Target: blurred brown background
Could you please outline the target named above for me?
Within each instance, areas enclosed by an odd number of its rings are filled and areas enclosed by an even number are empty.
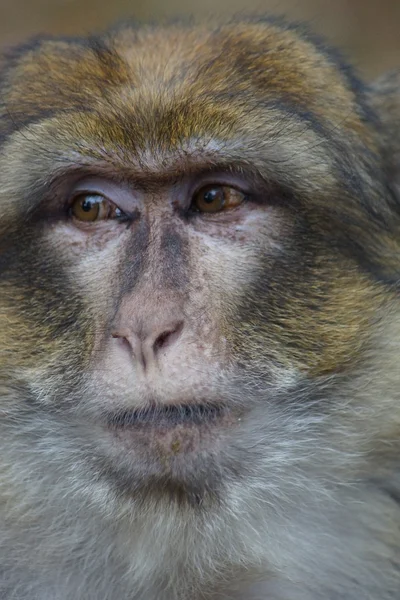
[[[400,0],[227,0],[0,0],[0,45],[9,45],[36,33],[72,33],[91,32],[105,27],[109,24],[129,16],[141,20],[156,19],[164,17],[192,14],[197,15],[230,14],[242,11],[285,14],[292,19],[301,19],[310,22],[314,30],[325,35],[330,42],[342,49],[365,77],[371,78],[382,71],[400,65]]]

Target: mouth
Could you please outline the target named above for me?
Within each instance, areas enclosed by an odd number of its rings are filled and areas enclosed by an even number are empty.
[[[227,412],[226,407],[220,405],[203,403],[202,404],[158,405],[152,405],[146,408],[122,411],[109,416],[108,421],[109,426],[116,429],[125,429],[149,427],[162,428],[173,428],[178,426],[191,425],[197,426],[201,425],[210,424],[223,418]]]
[[[227,440],[231,439],[231,433],[241,419],[241,415],[222,401],[215,402],[205,401],[163,405],[153,401],[137,409],[116,411],[108,414],[102,446],[116,471],[123,473],[124,481],[133,482],[136,487],[142,482],[147,491],[151,489],[157,494],[164,493],[167,487],[170,492],[175,485],[180,494],[184,489],[203,489],[204,481],[197,479],[199,474],[210,473],[207,477],[207,485],[211,485],[214,475],[220,472],[219,460],[223,453]],[[217,478],[213,484],[217,485]]]

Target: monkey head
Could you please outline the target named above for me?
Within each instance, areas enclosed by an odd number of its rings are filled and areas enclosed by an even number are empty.
[[[74,497],[106,514],[127,514],[139,525],[168,513],[168,522],[183,527],[206,514],[215,539],[224,522],[237,542],[220,553],[238,553],[250,546],[248,524],[290,548],[292,537],[283,542],[274,528],[284,514],[304,514],[337,488],[386,467],[399,449],[400,405],[393,400],[399,385],[393,343],[399,333],[399,207],[395,179],[400,127],[392,134],[391,126],[400,110],[394,94],[363,86],[337,57],[303,31],[278,22],[248,20],[219,26],[122,27],[92,39],[40,39],[7,55],[2,72],[0,187],[0,376],[4,467],[11,487],[19,495],[28,476],[39,483],[34,502],[52,504],[51,482],[58,481],[64,498]],[[287,562],[288,550],[278,559],[272,548],[265,554],[256,543],[252,552],[270,565]]]

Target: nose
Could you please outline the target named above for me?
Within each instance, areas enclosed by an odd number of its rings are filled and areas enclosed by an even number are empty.
[[[180,315],[172,314],[162,314],[162,308],[160,308],[159,314],[155,314],[152,318],[147,318],[145,323],[141,322],[137,319],[131,317],[129,325],[121,323],[119,327],[114,328],[112,332],[112,337],[116,339],[130,351],[135,362],[139,363],[145,369],[158,362],[161,354],[171,348],[178,342],[184,327],[184,322]]]

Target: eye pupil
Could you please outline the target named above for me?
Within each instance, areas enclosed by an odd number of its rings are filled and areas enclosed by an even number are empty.
[[[203,199],[205,203],[210,204],[214,203],[217,200],[223,200],[223,194],[221,190],[213,189],[204,193]]]
[[[81,209],[85,212],[90,212],[93,208],[93,201],[88,199],[89,198],[85,198],[81,203]]]

